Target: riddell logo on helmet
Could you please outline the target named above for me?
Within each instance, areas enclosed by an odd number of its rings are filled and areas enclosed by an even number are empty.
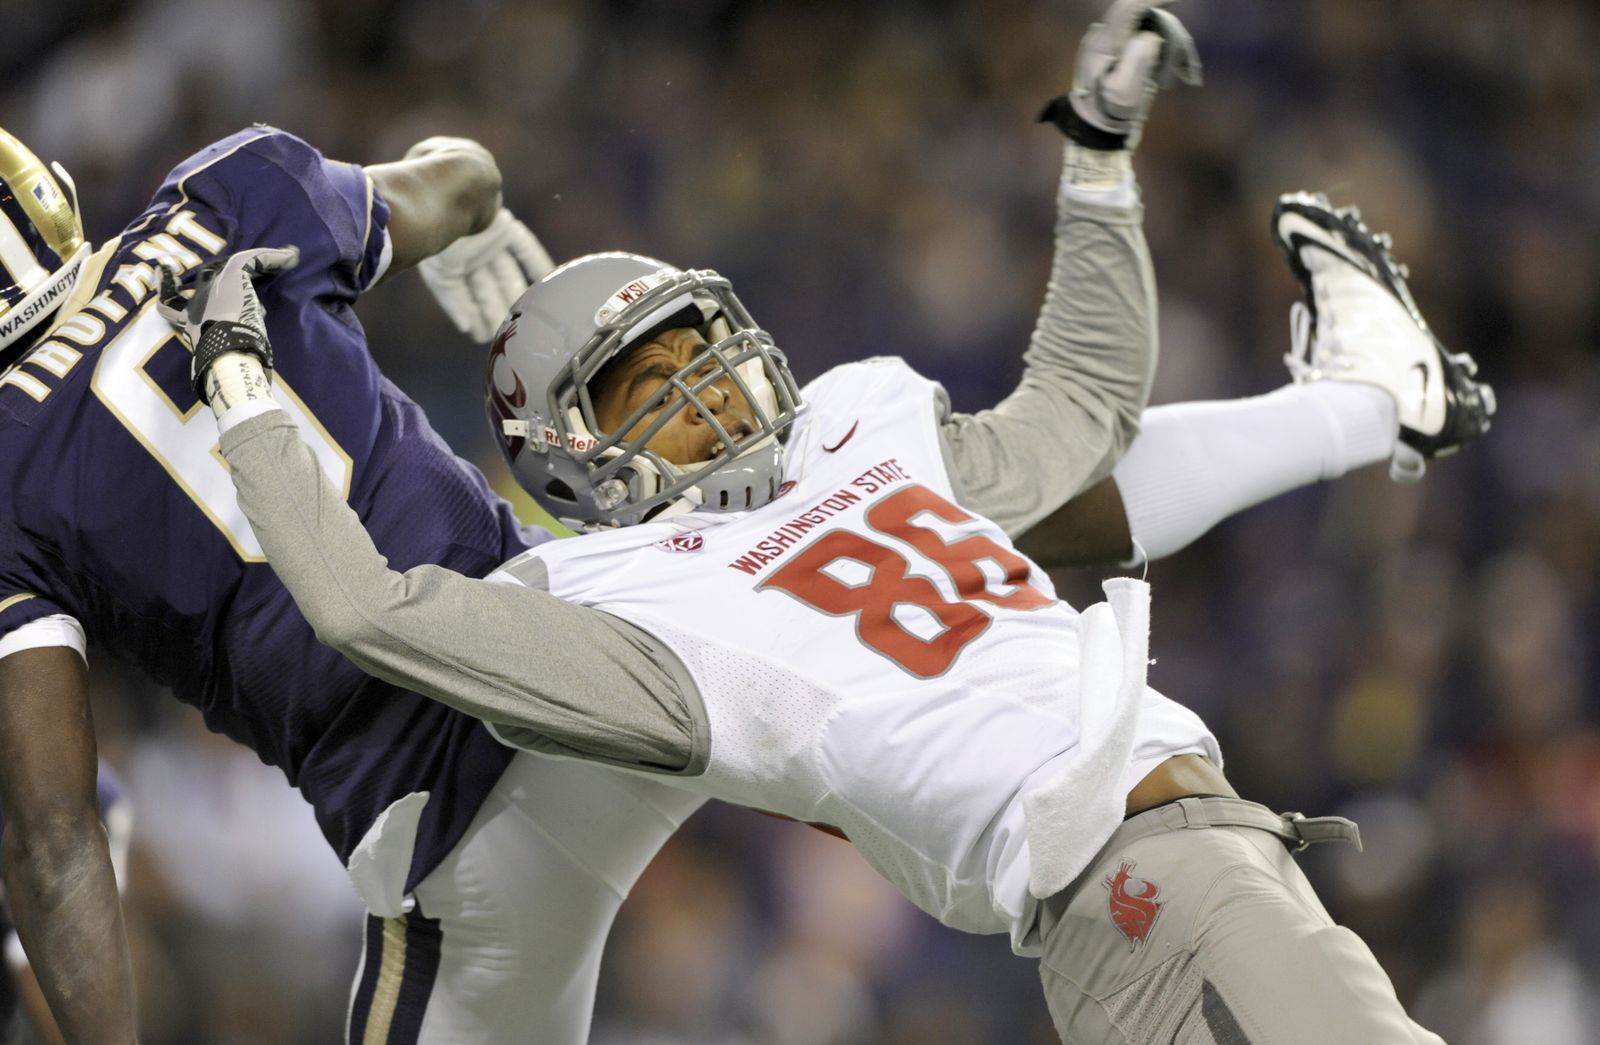
[[[585,437],[570,433],[566,436],[565,445],[570,450],[578,452],[585,452],[594,448],[598,443],[598,439],[593,437]],[[546,445],[558,447],[564,445],[560,433],[552,427],[546,425],[542,430],[543,441]]]

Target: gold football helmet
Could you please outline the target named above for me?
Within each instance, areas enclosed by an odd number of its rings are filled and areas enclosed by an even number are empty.
[[[0,360],[5,349],[64,304],[90,251],[84,232],[73,183],[60,164],[45,165],[20,140],[0,129]]]

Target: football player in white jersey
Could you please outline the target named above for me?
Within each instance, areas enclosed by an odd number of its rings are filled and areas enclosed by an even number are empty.
[[[1021,387],[993,412],[955,415],[938,387],[891,358],[838,368],[800,391],[776,348],[719,276],[628,255],[593,255],[562,266],[524,294],[498,333],[492,359],[490,407],[519,480],[555,514],[592,533],[523,554],[483,582],[431,566],[393,573],[266,392],[270,357],[248,273],[291,260],[284,255],[239,256],[184,308],[167,291],[172,316],[195,342],[210,322],[236,322],[228,353],[195,358],[243,506],[276,569],[321,637],[372,673],[481,717],[510,745],[653,773],[683,789],[836,828],[917,905],[955,928],[1009,934],[1018,954],[1039,956],[1047,1000],[1062,1037],[1075,1041],[1438,1041],[1408,1019],[1369,951],[1328,917],[1290,855],[1310,842],[1356,839],[1348,821],[1277,814],[1233,794],[1214,740],[1197,716],[1146,686],[1149,589],[1137,580],[1107,582],[1108,601],[1079,613],[1056,598],[1047,574],[1010,544],[1109,473],[1133,437],[1154,360],[1153,295],[1128,157],[1149,93],[1196,70],[1188,37],[1156,0],[1120,0],[1084,44],[1075,90],[1046,112],[1068,135],[1055,267]],[[1403,472],[1484,429],[1493,398],[1426,330],[1385,247],[1357,219],[1313,197],[1288,197],[1275,214],[1275,231],[1313,302],[1300,324],[1299,382],[1389,404],[1389,448]]]

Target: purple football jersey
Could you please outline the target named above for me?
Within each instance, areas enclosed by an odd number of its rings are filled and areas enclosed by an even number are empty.
[[[131,661],[202,712],[209,727],[249,746],[302,790],[342,860],[385,806],[413,791],[430,790],[410,879],[414,884],[455,843],[511,756],[475,719],[363,675],[351,662],[319,643],[268,565],[234,497],[212,417],[189,387],[189,357],[155,307],[158,257],[188,268],[246,247],[296,245],[300,265],[262,285],[281,404],[294,418],[323,466],[396,570],[430,562],[479,577],[527,547],[529,538],[475,468],[452,454],[414,403],[382,377],[369,355],[352,304],[384,265],[388,209],[360,168],[326,159],[304,142],[273,128],[253,127],[214,144],[174,169],[146,211],[92,261],[60,324],[0,381],[0,636],[48,614],[67,614],[82,622],[91,643]]]

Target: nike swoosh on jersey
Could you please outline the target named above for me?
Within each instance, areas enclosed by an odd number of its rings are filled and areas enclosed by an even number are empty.
[[[859,420],[857,420],[841,440],[833,446],[823,446],[824,452],[833,453],[843,447],[854,435],[859,425]]]

